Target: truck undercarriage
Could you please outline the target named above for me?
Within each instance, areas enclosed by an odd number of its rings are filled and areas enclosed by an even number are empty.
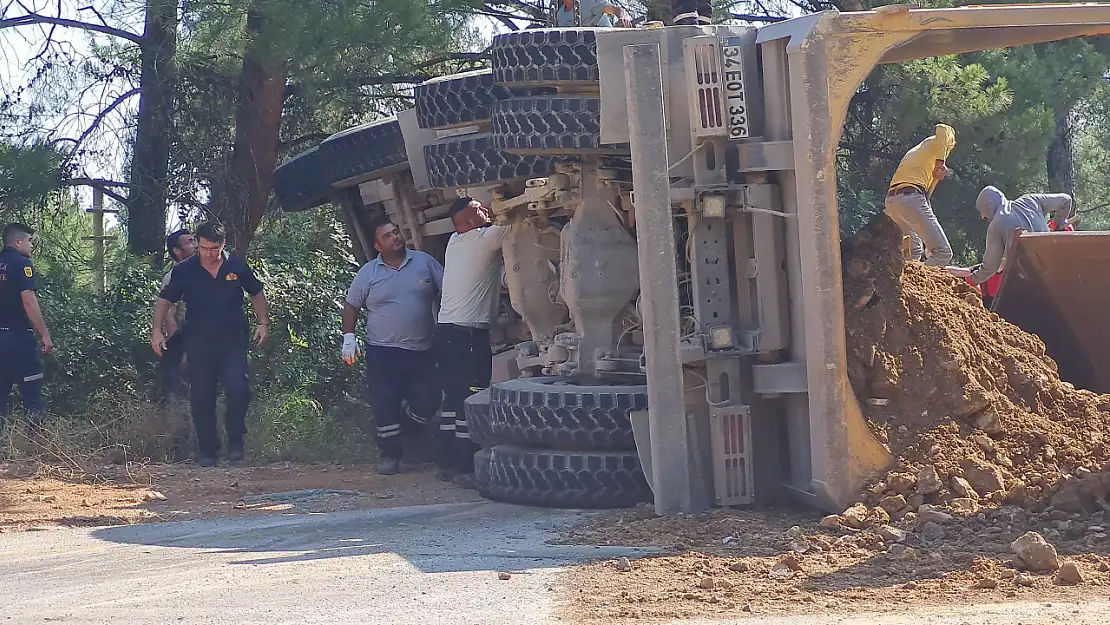
[[[653,499],[660,513],[793,499],[832,511],[845,509],[869,478],[887,467],[891,454],[869,431],[847,377],[834,157],[850,96],[877,64],[1110,33],[1110,6],[1074,4],[919,10],[897,5],[863,13],[824,12],[759,28],[708,25],[626,29],[578,28],[531,29],[497,36],[492,47],[492,68],[430,81],[415,88],[416,108],[336,135],[277,169],[274,190],[286,210],[303,210],[330,201],[340,206],[361,263],[373,248],[365,225],[376,215],[389,214],[417,248],[441,256],[451,229],[446,210],[456,195],[470,195],[491,207],[499,223],[517,225],[503,250],[511,304],[499,340],[516,348],[498,355],[497,384],[467,401],[471,435],[486,448],[476,458],[480,488],[492,498],[529,504],[607,507]],[[1075,332],[1091,322],[1042,274],[1060,255],[1047,249],[1068,235],[1100,260],[1106,239],[1097,234],[1036,236],[1022,242],[995,309],[1022,327],[1051,315],[1060,337],[1044,336],[1051,349],[1089,351],[1075,344]],[[1084,356],[1074,369],[1094,388],[1105,374],[1097,358]],[[1029,314],[1022,302],[1047,293],[1054,310]]]

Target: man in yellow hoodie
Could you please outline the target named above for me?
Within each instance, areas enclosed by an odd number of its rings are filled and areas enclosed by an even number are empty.
[[[932,209],[929,199],[938,182],[948,174],[946,160],[955,146],[955,133],[953,128],[944,124],[936,124],[934,135],[927,138],[905,154],[892,178],[885,201],[885,212],[911,240],[911,259],[920,260],[923,253],[927,256],[924,264],[943,267],[950,263],[953,256],[950,244]]]

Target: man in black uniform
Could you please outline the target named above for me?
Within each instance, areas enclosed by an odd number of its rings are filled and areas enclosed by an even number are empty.
[[[24,410],[33,426],[40,426],[44,418],[45,408],[42,393],[43,365],[35,335],[36,329],[40,336],[42,353],[50,354],[53,350],[53,344],[36,296],[36,274],[30,258],[33,249],[32,236],[34,232],[30,227],[14,222],[4,227],[2,235],[3,249],[0,253],[0,434],[6,427],[9,395],[14,384],[18,386]]]
[[[250,399],[247,375],[247,354],[249,347],[249,328],[243,307],[243,292],[248,293],[258,322],[253,338],[258,346],[264,345],[268,337],[269,323],[267,302],[263,288],[244,259],[236,256],[224,256],[225,232],[222,226],[208,221],[197,228],[198,253],[175,267],[155,309],[151,340],[154,351],[162,356],[166,341],[162,329],[166,314],[172,304],[183,300],[187,303],[185,349],[191,373],[191,409],[198,445],[197,465],[214,467],[221,445],[216,425],[215,409],[219,383],[223,383],[227,404],[225,424],[228,442],[228,459],[233,462],[243,460],[245,421]]]

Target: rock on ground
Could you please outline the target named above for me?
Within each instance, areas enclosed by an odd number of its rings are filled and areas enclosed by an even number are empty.
[[[1071,561],[1066,561],[1060,567],[1056,574],[1056,582],[1065,585],[1075,585],[1083,582],[1084,578],[1077,564]]]
[[[1017,539],[1011,544],[1011,548],[1022,564],[1031,570],[1044,572],[1057,570],[1061,566],[1057,552],[1054,546],[1048,543],[1040,534],[1030,531]]]

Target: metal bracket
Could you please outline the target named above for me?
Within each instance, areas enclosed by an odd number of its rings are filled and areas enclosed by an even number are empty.
[[[802,362],[786,362],[774,364],[758,365],[753,365],[753,384],[755,392],[761,394],[808,393],[806,365]]]
[[[740,144],[736,145],[739,158],[737,172],[784,171],[792,171],[795,167],[794,146],[792,141],[760,141]]]
[[[504,198],[496,191],[490,207],[496,215],[508,214],[517,209],[526,206],[529,211],[543,212],[553,210],[565,204],[578,200],[577,188],[579,183],[572,175],[565,173],[557,173],[551,176],[543,178],[534,178],[526,181],[524,192],[517,196],[510,198]]]

